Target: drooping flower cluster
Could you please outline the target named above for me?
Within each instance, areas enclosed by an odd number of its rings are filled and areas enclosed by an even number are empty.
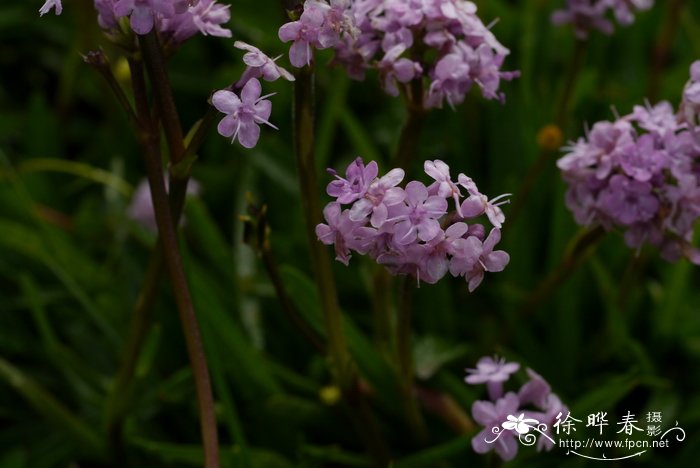
[[[613,24],[608,18],[610,11],[620,25],[628,25],[634,22],[634,15],[637,11],[648,10],[653,6],[655,0],[566,0],[566,7],[553,13],[551,19],[553,23],[558,25],[569,24],[573,26],[575,34],[579,39],[586,39],[592,30],[598,30],[606,34],[612,34],[614,29]]]
[[[243,57],[246,68],[240,79],[228,89],[216,91],[212,97],[212,103],[216,109],[226,115],[218,125],[218,133],[225,137],[232,138],[232,142],[237,139],[244,148],[252,148],[256,145],[260,134],[260,124],[265,124],[273,128],[278,128],[269,122],[272,106],[271,101],[267,100],[273,93],[261,96],[262,87],[258,77],[270,82],[281,78],[294,82],[294,76],[274,62],[280,57],[272,59],[257,48],[241,41],[236,41],[234,47],[247,51]]]
[[[337,178],[327,185],[327,194],[337,199],[326,206],[323,213],[326,222],[316,226],[316,233],[320,241],[327,245],[335,245],[336,260],[348,265],[352,251],[370,257],[386,267],[393,275],[412,275],[420,282],[436,283],[449,271],[454,277],[465,277],[471,292],[480,284],[486,271],[501,272],[510,260],[506,252],[494,249],[500,238],[500,229],[505,218],[500,206],[506,194],[490,200],[478,190],[473,180],[463,174],[459,175],[457,184],[451,179],[448,166],[439,160],[425,162],[424,170],[435,181],[428,186],[418,181],[409,181],[404,188],[398,187],[404,177],[403,169],[394,169],[379,178],[378,164],[373,161],[366,165],[360,157],[348,166],[344,179],[330,168],[329,172]],[[464,222],[485,214],[493,227],[487,235],[483,224]],[[454,202],[455,211],[448,213],[448,202],[451,198]],[[463,191],[468,195],[462,201]]]
[[[399,88],[414,80],[425,82],[424,96],[415,96],[427,108],[442,107],[445,100],[451,107],[463,102],[466,93],[476,84],[485,98],[503,101],[505,96],[499,89],[500,81],[517,77],[520,73],[500,71],[509,50],[501,45],[490,30],[476,14],[476,5],[469,0],[330,0],[330,4],[317,0],[306,0],[303,12],[298,20],[284,25],[278,33],[283,42],[294,41],[290,49],[290,62],[298,68],[310,63],[312,48],[320,49],[333,48],[335,52],[334,62],[343,65],[351,77],[360,80],[364,79],[366,70],[377,69],[383,89],[392,96],[399,95]]]
[[[664,260],[674,261],[684,256],[696,264],[700,264],[700,252],[692,246],[694,224],[700,216],[700,130],[694,126],[697,108],[697,73],[686,88],[682,111],[675,114],[671,103],[662,102],[654,106],[635,106],[632,113],[613,122],[604,121],[596,123],[586,136],[565,149],[568,153],[557,162],[564,179],[569,185],[565,201],[580,225],[598,224],[609,230],[618,229],[623,230],[626,244],[636,250],[646,243],[659,247]],[[700,61],[693,65],[693,71],[698,72]]]
[[[526,370],[529,380],[516,392],[504,393],[504,384],[521,366],[517,363],[508,363],[502,358],[482,357],[477,363],[476,369],[465,369],[470,374],[465,377],[465,382],[472,385],[487,384],[489,400],[477,401],[472,405],[472,416],[475,421],[485,427],[472,440],[472,447],[479,455],[494,450],[505,461],[512,460],[518,453],[518,438],[526,434],[531,437],[532,445],[537,440],[536,450],[551,450],[554,446],[551,429],[557,420],[564,420],[570,412],[556,394],[552,393],[550,385],[538,374],[529,368]]]
[[[94,5],[98,15],[98,23],[103,29],[113,31],[118,29],[118,19],[128,17],[130,25],[134,32],[142,35],[147,34],[155,27],[162,35],[176,43],[181,43],[198,33],[222,37],[231,37],[231,31],[222,27],[230,18],[229,5],[217,4],[215,0],[94,0]],[[61,0],[46,0],[40,11],[41,16],[55,7],[56,14],[61,14],[62,9]]]

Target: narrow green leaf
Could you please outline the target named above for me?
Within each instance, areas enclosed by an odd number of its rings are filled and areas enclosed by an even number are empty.
[[[0,378],[12,387],[41,415],[54,423],[73,438],[78,448],[90,454],[99,455],[104,453],[105,447],[104,441],[100,439],[94,430],[83,422],[46,390],[5,359],[0,358]]]

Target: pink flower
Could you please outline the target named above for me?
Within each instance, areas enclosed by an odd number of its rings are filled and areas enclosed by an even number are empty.
[[[59,16],[62,12],[62,5],[61,0],[46,0],[42,7],[41,7],[39,11],[41,17],[42,16],[47,13],[53,8],[55,8],[55,14]]]
[[[231,137],[233,142],[236,138],[244,148],[252,148],[256,145],[260,135],[259,124],[263,123],[273,128],[278,129],[268,121],[271,111],[271,101],[264,99],[272,95],[261,96],[261,83],[256,79],[251,79],[241,90],[240,98],[233,92],[226,90],[222,90],[215,92],[212,98],[213,105],[221,112],[227,114],[219,123],[217,129],[222,136]]]

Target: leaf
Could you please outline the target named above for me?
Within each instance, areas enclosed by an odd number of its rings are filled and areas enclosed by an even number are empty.
[[[108,171],[94,167],[88,164],[60,159],[46,158],[35,158],[26,160],[18,165],[17,170],[19,173],[42,172],[57,172],[76,176],[113,189],[125,197],[130,197],[133,192],[133,188],[130,184],[120,177]]]
[[[364,376],[366,376],[377,392],[377,396],[384,406],[396,414],[400,414],[400,405],[396,398],[398,391],[394,377],[395,373],[382,356],[378,353],[373,344],[352,322],[349,318],[343,316],[343,328],[350,350]],[[291,297],[303,317],[317,332],[325,336],[325,333],[317,290],[309,278],[293,266],[283,265],[280,269],[280,273]]]
[[[422,468],[432,466],[438,466],[450,458],[472,450],[470,438],[462,436],[454,439],[446,443],[429,448],[422,451],[398,460],[394,463],[393,468]]]
[[[0,358],[0,379],[4,380],[12,387],[41,415],[52,422],[59,428],[72,437],[77,447],[86,452],[95,455],[103,454],[106,448],[103,440],[98,437],[94,430],[78,418],[52,395],[19,369],[4,359]]]

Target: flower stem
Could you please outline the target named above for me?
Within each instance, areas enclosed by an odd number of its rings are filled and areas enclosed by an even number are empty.
[[[524,207],[527,200],[541,174],[549,164],[552,158],[557,152],[547,148],[541,148],[535,161],[526,174],[520,186],[515,193],[512,206],[509,212],[509,227],[513,224]],[[578,76],[583,65],[586,49],[587,41],[577,40],[574,54],[569,69],[563,91],[558,104],[555,117],[555,126],[565,133],[565,129],[568,119],[568,112]]]
[[[332,370],[337,382],[343,390],[349,389],[353,380],[352,364],[343,333],[341,312],[337,302],[337,294],[328,251],[317,239],[315,228],[320,221],[321,207],[315,170],[314,137],[314,86],[313,71],[309,66],[296,71],[296,79],[294,85],[294,143],[307,239],[309,244],[313,270],[319,290],[327,335],[327,348]]]
[[[404,94],[404,100],[406,104],[406,118],[402,126],[397,149],[394,161],[394,165],[404,169],[407,177],[411,171],[411,164],[415,159],[419,144],[426,112],[423,107],[422,97],[423,91],[422,81],[418,79],[411,81]]]
[[[647,96],[650,102],[654,103],[657,99],[663,73],[665,67],[668,60],[670,50],[677,31],[682,9],[684,5],[684,0],[668,0],[665,19],[655,44],[653,52],[649,85]]]
[[[547,277],[530,295],[526,300],[520,311],[524,315],[534,313],[570,276],[574,272],[584,259],[588,257],[606,233],[602,227],[598,226],[584,232],[575,239],[571,247],[560,263]]]
[[[414,365],[411,341],[411,319],[413,303],[415,298],[415,287],[412,277],[406,276],[401,278],[400,284],[397,313],[397,362],[399,367],[400,385],[407,421],[417,442],[423,445],[427,439],[427,433],[424,422],[417,403],[417,399],[414,393]]]
[[[314,274],[320,297],[327,337],[326,348],[332,374],[344,397],[351,407],[350,418],[358,433],[379,465],[384,466],[388,459],[388,452],[376,420],[364,395],[358,391],[358,381],[355,367],[347,347],[342,327],[342,316],[337,300],[337,293],[329,254],[325,246],[318,241],[315,231],[316,225],[320,222],[321,206],[315,170],[314,135],[314,76],[312,67],[304,67],[295,71],[293,116],[294,120],[294,145],[306,232]]]
[[[182,203],[177,204],[175,210],[171,210],[163,179],[158,129],[152,120],[146,94],[142,68],[138,62],[132,69],[132,77],[138,118],[143,130],[138,137],[144,151],[147,176],[152,196],[154,210],[165,263],[177,304],[194,378],[199,409],[201,430],[204,448],[205,468],[215,468],[219,466],[218,436],[211,383],[199,327],[183,266],[178,245],[173,212],[180,212]],[[171,157],[176,161],[184,152],[184,145],[180,134],[179,147],[173,140],[174,128],[165,131],[171,150]],[[154,53],[151,40],[156,40],[152,33],[149,38],[143,39],[144,58]],[[152,75],[164,75],[164,70],[155,70],[151,76],[155,93],[170,92],[169,86],[156,91],[158,78]],[[166,117],[161,110],[160,117],[164,126],[173,125],[178,115]],[[149,68],[157,68],[164,64],[156,59]],[[167,102],[162,96],[156,100],[160,104]],[[183,148],[179,156],[175,156],[179,148]]]

